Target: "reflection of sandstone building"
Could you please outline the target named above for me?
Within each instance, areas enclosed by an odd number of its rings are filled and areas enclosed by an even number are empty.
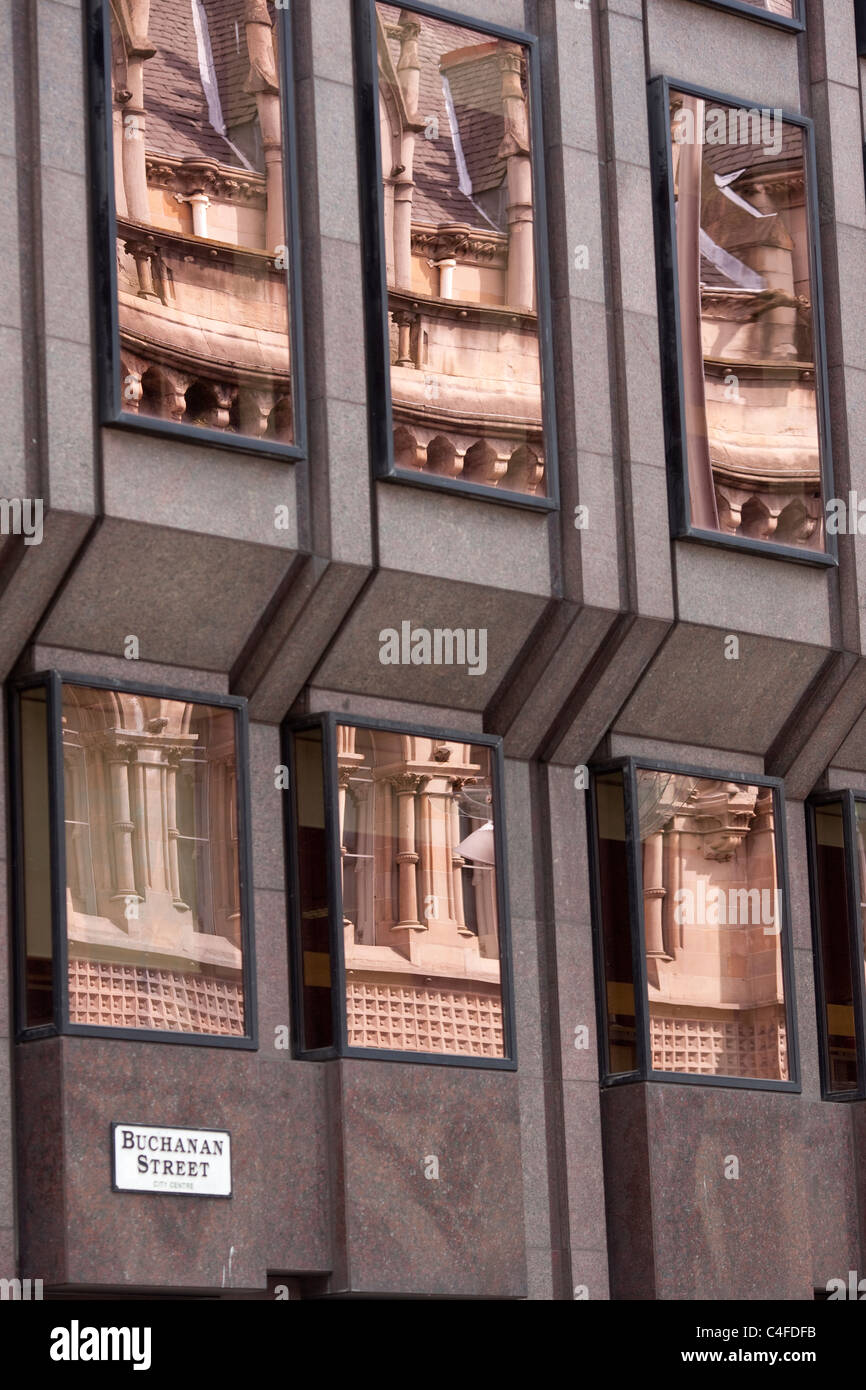
[[[514,490],[543,494],[544,448],[542,430],[531,162],[526,57],[521,47],[388,5],[378,5],[379,86],[395,453],[396,465]]]
[[[461,841],[490,819],[488,750],[426,737],[339,726],[338,739],[348,1035],[350,1045],[492,1057],[504,1055],[496,887],[491,834],[489,860],[468,861],[460,851]]]
[[[679,277],[685,350],[683,367],[689,411],[690,481],[694,524],[714,530],[818,549],[822,546],[820,464],[803,145],[801,128],[754,113],[737,113],[737,140],[713,143],[713,121],[725,115],[729,132],[731,110],[674,93],[674,155],[678,202]],[[690,116],[698,133],[706,119],[708,142],[677,143],[676,132]],[[780,148],[771,148],[781,133]]]
[[[652,1063],[657,1070],[781,1079],[788,1078],[780,934],[775,929],[776,895],[773,800],[771,789],[644,771],[638,773],[643,857],[643,889]]]
[[[65,686],[63,735],[66,830],[66,889],[71,1023],[236,1035],[244,1034],[234,712],[171,700]]]
[[[292,440],[287,287],[285,248],[281,118],[276,35],[267,0],[200,0],[180,5],[168,0],[112,0],[112,67],[115,190],[123,410],[258,437]]]

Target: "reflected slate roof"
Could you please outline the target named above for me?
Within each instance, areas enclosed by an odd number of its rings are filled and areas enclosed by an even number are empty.
[[[765,154],[762,144],[738,143],[720,145],[704,144],[704,158],[716,174],[732,173],[740,169],[750,169],[759,164],[765,166],[770,171],[787,166],[796,165],[803,158],[803,133],[801,128],[786,121],[782,125],[782,144],[779,154]],[[772,148],[778,129],[774,117],[769,123],[767,145]],[[733,108],[747,110],[753,108]],[[751,135],[751,122],[748,128]]]
[[[452,222],[465,223],[474,228],[492,230],[491,223],[469,197],[460,192],[458,162],[451,130],[440,63],[444,56],[464,52],[467,62],[452,61],[447,68],[460,140],[474,195],[499,187],[505,175],[505,163],[497,158],[504,133],[499,66],[495,51],[498,41],[471,29],[419,15],[412,15],[420,21],[419,54],[421,64],[418,119],[426,123],[431,116],[438,122],[438,138],[429,139],[422,133],[416,139],[414,169],[416,186],[413,203],[413,222],[437,225]],[[380,4],[376,7],[385,25],[397,25],[402,10],[399,5]],[[399,40],[388,37],[389,49],[395,68],[399,60]],[[474,48],[485,50],[473,59]]]
[[[700,255],[700,282],[702,286],[727,289],[738,288],[733,280],[703,254]]]
[[[254,94],[244,91],[250,68],[243,18],[244,7],[241,0],[202,0],[207,13],[211,44],[224,118],[229,132],[237,125],[245,124],[257,118],[257,109]],[[269,5],[273,22],[273,5]]]
[[[191,0],[152,0],[148,33],[157,53],[144,64],[144,98],[146,114],[146,142],[148,150],[180,158],[212,158],[236,168],[241,163],[229,144],[211,125],[200,69]],[[256,114],[254,98],[242,90],[250,70],[239,0],[203,0],[224,120],[229,127]]]

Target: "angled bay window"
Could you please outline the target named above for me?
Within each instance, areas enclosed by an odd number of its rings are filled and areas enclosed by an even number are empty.
[[[667,444],[673,534],[821,563],[833,563],[835,536],[828,537],[823,511],[832,491],[812,129],[809,120],[657,78],[650,84],[655,150],[655,200]]]
[[[260,0],[89,0],[99,319],[104,372],[102,396],[104,422],[188,435],[196,440],[298,457],[304,446],[303,393],[300,377],[298,273],[295,227],[295,168],[288,100],[291,75],[288,9]]]
[[[822,1087],[825,1097],[835,1099],[862,1099],[866,1094],[866,972],[864,946],[864,889],[866,885],[866,794],[849,791],[814,794],[807,805],[813,933]]]
[[[100,1033],[244,1047],[254,1046],[244,701],[223,697],[200,697],[45,673],[20,682],[11,697],[16,866],[18,1026],[23,1037],[46,1032]]]
[[[287,826],[291,845],[292,957],[296,1049],[300,1055],[388,1057],[505,1068],[514,1067],[514,1052],[500,785],[500,740],[475,734],[470,739],[330,714],[288,723],[284,734],[292,791]]]
[[[747,782],[699,770],[624,759],[593,771],[589,795],[596,961],[602,1071],[606,1082],[645,1079],[789,1089],[798,1088],[780,782],[756,776]]]
[[[409,6],[360,0],[355,48],[359,65],[371,441],[377,474],[540,508],[556,505],[556,487],[542,144],[536,44],[534,38],[420,4]]]

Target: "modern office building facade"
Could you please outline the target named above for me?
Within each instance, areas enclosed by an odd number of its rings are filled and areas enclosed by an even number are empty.
[[[1,0],[0,329],[8,397],[0,454],[0,661],[5,690],[0,1131],[0,1277],[41,1280],[47,1297],[811,1300],[866,1266],[862,1195],[866,1157],[866,621],[864,617],[866,193],[863,168],[866,29],[849,0],[464,0],[460,8],[350,0]]]

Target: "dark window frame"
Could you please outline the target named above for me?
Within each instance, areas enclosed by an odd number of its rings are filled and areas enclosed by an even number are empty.
[[[805,30],[804,0],[794,0],[793,7],[795,13],[792,17],[776,14],[743,0],[696,0],[712,8],[729,12],[770,26],[794,34]]]
[[[782,121],[802,128],[805,181],[805,202],[812,297],[812,323],[825,549],[820,551],[701,529],[692,525],[689,498],[682,339],[676,252],[676,227],[669,106],[671,90],[742,109],[768,109],[762,104],[661,75],[648,81],[649,115],[658,296],[660,353],[671,538],[823,567],[838,566],[837,536],[827,530],[827,506],[834,493],[822,271],[821,267],[814,129],[812,119],[780,109]]]
[[[861,882],[856,843],[857,830],[855,809],[858,802],[866,805],[866,792],[844,789],[814,793],[806,800],[806,826],[813,956],[815,980],[820,1075],[822,1099],[834,1102],[847,1102],[866,1098],[866,982],[864,978],[864,936],[859,907],[864,886]],[[854,992],[854,1014],[858,1086],[847,1091],[832,1090],[830,1081],[829,1044],[825,1006],[825,984],[818,891],[815,809],[828,805],[840,805],[844,842],[846,893],[848,905],[848,940]]]
[[[517,1071],[517,1055],[504,801],[504,756],[502,738],[466,729],[456,730],[357,715],[346,711],[333,711],[287,718],[282,725],[283,764],[289,769],[289,789],[284,795],[284,820],[286,844],[286,883],[288,904],[293,1056],[299,1060],[314,1061],[348,1058],[502,1071]],[[345,997],[345,961],[342,923],[343,911],[338,806],[339,789],[336,744],[337,725],[422,736],[484,746],[490,750],[493,787],[493,811],[501,997],[502,995],[504,1058],[479,1057],[378,1048],[359,1048],[348,1045]],[[305,1049],[303,1034],[303,994],[298,837],[295,804],[294,734],[311,730],[319,731],[322,739],[329,941],[332,1044],[325,1048]]]
[[[7,686],[9,742],[10,814],[13,853],[11,895],[13,908],[15,1023],[16,1041],[27,1041],[50,1036],[80,1036],[258,1051],[254,909],[253,898],[248,704],[244,698],[50,669],[14,678]],[[69,1022],[68,951],[66,900],[65,803],[62,735],[62,686],[73,685],[233,709],[235,714],[238,834],[238,863],[242,940],[245,1035],[236,1037],[79,1024]],[[22,785],[19,698],[22,692],[39,687],[46,691],[49,778],[52,974],[53,1023],[28,1028],[26,1006],[27,944],[24,935],[24,911]]]
[[[537,36],[418,0],[402,5],[405,10],[523,45],[528,51],[534,214],[534,240],[546,488],[547,496],[539,497],[415,470],[398,469],[395,462],[388,324],[388,292],[385,247],[384,198],[379,120],[379,89],[374,0],[354,0],[354,41],[363,271],[369,445],[374,479],[447,492],[543,513],[560,509],[549,251],[539,49]]]
[[[290,444],[126,412],[122,408],[122,383],[116,254],[117,230],[113,152],[111,58],[109,0],[86,0],[83,17],[86,26],[90,103],[91,255],[95,295],[96,339],[99,353],[98,390],[99,422],[104,426],[189,441],[244,454],[265,455],[292,463],[306,459],[308,449],[303,330],[303,308],[300,230],[298,208],[298,166],[291,0],[277,12],[283,134],[285,243],[291,255],[288,276],[289,341],[294,442]]]
[[[590,889],[600,1085],[606,1087],[645,1082],[801,1093],[801,1081],[790,906],[786,823],[783,779],[753,773],[685,764],[628,755],[591,764],[587,795]],[[782,927],[780,940],[785,1001],[786,1039],[790,1080],[705,1075],[655,1070],[650,1063],[650,1040],[644,924],[643,893],[637,789],[637,769],[664,772],[773,789],[777,881],[781,888]],[[596,776],[613,772],[622,772],[625,810],[630,932],[635,1000],[637,1067],[628,1073],[609,1072],[607,1050],[608,1028],[601,889],[599,879],[595,785]]]

